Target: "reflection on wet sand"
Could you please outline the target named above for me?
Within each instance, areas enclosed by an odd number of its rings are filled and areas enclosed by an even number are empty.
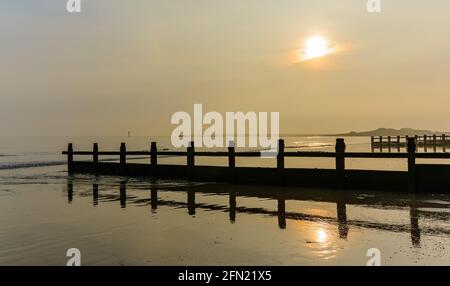
[[[96,206],[98,205],[98,184],[93,184],[93,205]]]
[[[234,223],[236,220],[236,208],[237,204],[236,199],[236,192],[232,190],[232,191],[229,192],[229,217],[231,222]]]
[[[413,246],[418,247],[420,247],[420,238],[419,217],[417,208],[413,205],[415,204],[411,204],[410,207],[410,211],[411,231],[411,238]]]
[[[121,208],[126,208],[127,195],[126,194],[126,183],[125,181],[121,181],[120,184],[120,204]]]
[[[281,198],[278,198],[277,201],[278,209],[277,214],[278,212],[278,224],[280,229],[285,229],[286,227],[286,218],[285,203],[285,199]]]
[[[158,200],[157,189],[153,187],[152,189],[151,187],[151,208],[154,213],[157,209],[158,204]]]
[[[343,239],[346,239],[348,234],[347,215],[346,212],[346,204],[340,200],[338,200],[337,203],[337,217],[338,223],[339,237]]]
[[[195,194],[195,190],[193,188],[189,188],[187,194],[188,212],[189,215],[194,216],[196,212]]]
[[[287,219],[337,225],[337,236],[341,239],[347,239],[349,232],[349,226],[393,232],[410,232],[412,246],[421,247],[421,233],[450,235],[450,231],[446,229],[424,227],[421,231],[418,220],[422,217],[432,217],[445,220],[450,220],[450,212],[443,212],[426,210],[419,210],[419,208],[433,208],[433,202],[417,201],[414,197],[407,203],[409,210],[410,224],[406,225],[348,219],[347,214],[347,203],[357,204],[377,207],[379,202],[387,203],[384,198],[368,198],[358,202],[354,197],[344,197],[336,196],[334,200],[329,197],[318,195],[316,199],[312,199],[309,195],[300,192],[294,195],[280,195],[272,197],[259,193],[249,193],[241,194],[239,187],[225,188],[226,192],[218,191],[216,185],[210,193],[204,188],[191,185],[174,191],[185,191],[187,195],[186,201],[182,202],[164,199],[158,199],[158,190],[165,191],[169,190],[152,186],[148,188],[150,195],[150,199],[133,198],[132,203],[149,204],[154,213],[159,205],[166,206],[187,208],[189,216],[195,216],[197,209],[212,211],[228,212],[230,223],[236,222],[236,213],[254,214],[272,216],[277,216],[279,229],[287,229]],[[299,201],[313,200],[320,202],[332,202],[336,204],[336,217],[308,214],[297,212],[286,212],[286,200]],[[99,200],[110,201],[120,201],[120,208],[127,208],[127,185],[126,181],[120,181],[119,194],[100,194],[98,183],[92,183],[93,197],[93,205],[97,207]],[[277,210],[273,211],[262,208],[254,208],[242,206],[238,207],[236,202],[238,195],[245,197],[270,198],[277,201]],[[201,203],[196,203],[196,193],[205,194],[227,194],[229,198],[229,206]],[[67,181],[67,195],[69,204],[73,202],[74,180],[70,177]],[[329,233],[317,229],[317,242],[326,241]],[[396,206],[396,202],[392,201],[390,206]],[[404,200],[397,205],[405,205]]]
[[[73,180],[70,178],[68,178],[67,183],[67,193],[68,203],[70,204],[73,200]]]

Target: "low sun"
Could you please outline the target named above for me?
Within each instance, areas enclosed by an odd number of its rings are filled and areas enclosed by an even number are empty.
[[[317,36],[312,36],[307,39],[303,52],[302,56],[303,60],[309,60],[326,56],[334,51],[334,48],[333,48],[328,40],[321,36],[315,35]]]

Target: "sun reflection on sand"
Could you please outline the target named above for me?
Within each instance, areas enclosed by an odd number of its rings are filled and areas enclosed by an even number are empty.
[[[309,235],[308,235],[311,239],[306,242],[311,251],[313,256],[322,258],[326,260],[335,258],[337,253],[336,242],[333,235],[332,231],[325,226],[321,224],[314,224],[309,227]]]
[[[316,232],[317,241],[321,243],[325,243],[327,241],[328,235],[325,230],[321,229],[318,229]]]

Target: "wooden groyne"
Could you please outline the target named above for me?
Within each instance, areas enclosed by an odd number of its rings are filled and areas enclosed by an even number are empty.
[[[420,147],[425,152],[431,151],[436,152],[440,151],[445,152],[450,146],[450,138],[445,134],[440,135],[431,135],[399,136],[371,136],[371,144],[372,152],[375,152],[375,150],[379,150],[381,152],[387,151],[388,152],[392,152],[394,151],[401,152],[401,149],[407,148],[409,138],[415,138],[416,144],[417,152]]]
[[[68,158],[68,172],[73,173],[86,173],[128,176],[140,176],[160,178],[177,178],[198,181],[208,181],[247,184],[262,184],[298,186],[324,188],[385,190],[419,192],[450,193],[450,165],[436,164],[416,164],[416,159],[450,159],[450,153],[417,153],[416,138],[408,138],[407,152],[389,153],[355,152],[346,152],[346,147],[344,139],[337,138],[334,152],[286,152],[284,146],[284,140],[279,140],[278,152],[276,156],[277,167],[273,168],[243,167],[236,167],[236,158],[245,157],[261,157],[261,151],[236,152],[234,147],[229,147],[227,152],[196,152],[192,141],[186,151],[161,151],[157,149],[156,143],[152,141],[150,151],[127,151],[125,143],[121,144],[120,151],[99,151],[98,144],[94,143],[93,151],[74,151],[72,143],[68,145],[68,150],[63,152]],[[404,159],[408,169],[404,171],[354,170],[344,168],[347,158],[356,159],[360,158],[397,159]],[[285,168],[285,160],[289,157],[329,158],[335,160],[335,169],[329,169]],[[228,157],[228,166],[197,166],[194,160],[198,157]],[[187,165],[165,165],[158,162],[158,156],[185,156]],[[130,155],[148,156],[149,164],[128,163],[126,157]],[[119,156],[119,162],[99,162],[99,156]],[[92,161],[74,161],[74,155],[81,156],[92,156]]]

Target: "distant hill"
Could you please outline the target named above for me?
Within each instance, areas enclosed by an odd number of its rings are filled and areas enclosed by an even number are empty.
[[[352,131],[348,133],[330,135],[333,136],[404,136],[409,135],[407,136],[422,135],[430,135],[437,134],[435,135],[449,134],[448,132],[444,132],[425,130],[419,130],[408,128],[395,129],[389,128],[379,128],[375,130],[359,132]]]

